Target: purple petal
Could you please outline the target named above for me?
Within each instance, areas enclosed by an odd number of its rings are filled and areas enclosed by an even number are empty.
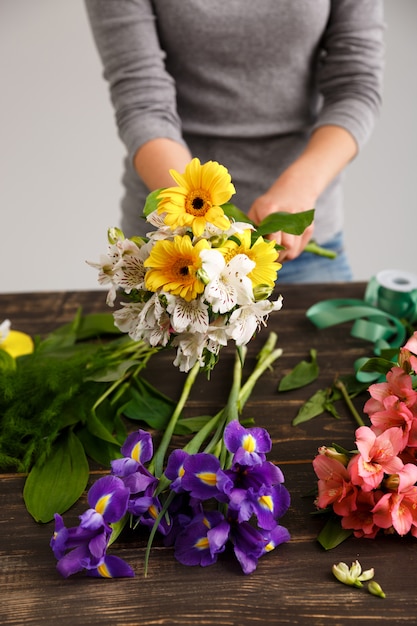
[[[90,489],[88,495],[88,502],[98,513],[102,515],[104,520],[109,523],[116,522],[120,520],[126,512],[128,500],[130,494],[128,490],[121,479],[112,475],[100,478]]]
[[[171,481],[170,489],[178,493],[182,490],[182,478],[185,472],[184,467],[184,463],[187,458],[189,454],[183,450],[177,449],[172,452],[169,457],[167,462],[167,466],[165,472],[165,476]]]
[[[88,571],[86,575],[94,577],[111,578],[134,577],[135,575],[133,570],[125,561],[118,557],[113,555],[107,555],[102,564],[95,568]]]
[[[228,476],[220,467],[220,463],[217,457],[213,455],[204,453],[189,455],[184,462],[184,475],[182,479],[182,486],[184,490],[189,491],[192,496],[201,500],[205,500],[214,497],[222,501],[226,501],[228,496],[224,495],[232,488],[232,482]]]
[[[234,454],[241,447],[247,452],[266,453],[270,451],[272,447],[272,442],[268,432],[265,429],[256,427],[247,429],[242,426],[237,420],[233,420],[226,427],[224,435],[224,439],[227,449]]]
[[[153,455],[153,445],[151,436],[147,431],[139,430],[130,434],[125,441],[121,449],[123,456],[132,458],[136,461],[143,464],[151,459]]]

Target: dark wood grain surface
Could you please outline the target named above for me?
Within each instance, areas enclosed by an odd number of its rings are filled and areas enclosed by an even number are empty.
[[[244,410],[244,416],[255,418],[257,425],[267,428],[273,440],[273,449],[268,458],[282,467],[291,496],[291,507],[282,521],[291,533],[291,540],[259,560],[258,570],[246,577],[232,555],[225,552],[216,564],[207,568],[181,566],[174,558],[172,551],[156,541],[152,551],[147,579],[142,574],[147,535],[144,530],[134,534],[129,531],[112,547],[113,553],[127,560],[137,573],[135,579],[97,580],[78,575],[64,581],[57,572],[49,543],[53,528],[51,524],[39,525],[26,513],[22,498],[25,476],[15,474],[0,474],[0,624],[5,625],[122,626],[185,625],[245,625],[310,624],[314,626],[356,624],[415,624],[417,620],[417,541],[408,538],[382,537],[375,540],[350,539],[331,551],[325,552],[315,540],[323,522],[314,512],[312,490],[316,482],[311,463],[319,445],[336,443],[353,448],[355,426],[346,409],[340,404],[341,419],[323,416],[294,428],[291,423],[301,404],[317,390],[330,384],[336,374],[352,373],[355,358],[373,354],[370,345],[351,336],[349,324],[319,331],[306,318],[307,307],[326,298],[363,298],[366,284],[349,284],[282,286],[284,308],[271,316],[268,326],[249,346],[247,364],[252,360],[272,329],[276,332],[283,355],[258,383]],[[72,319],[79,306],[85,313],[106,311],[104,291],[19,294],[0,295],[0,318],[10,318],[14,329],[42,336]],[[223,406],[228,392],[233,358],[232,350],[225,349],[210,381],[203,378],[196,383],[186,409],[188,415],[213,413]],[[384,600],[338,583],[331,573],[332,563],[343,561],[349,564],[358,559],[364,568],[375,567],[375,577],[388,596]],[[185,377],[172,366],[173,352],[164,352],[152,358],[145,376],[173,399],[178,397]],[[317,349],[320,368],[320,378],[308,387],[285,393],[277,393],[278,380],[301,360],[308,358],[311,347]],[[86,506],[85,496],[64,516],[68,525],[75,524]],[[360,409],[367,398],[366,394],[354,401]],[[91,482],[99,475],[99,470],[91,474]]]

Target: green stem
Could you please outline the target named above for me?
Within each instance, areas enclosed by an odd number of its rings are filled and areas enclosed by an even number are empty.
[[[239,408],[238,403],[241,387],[243,366],[246,353],[246,349],[237,348],[235,356],[235,360],[233,372],[233,383],[229,395],[227,403],[224,410],[224,416],[222,434],[228,423],[234,420],[239,420]],[[227,466],[230,456],[224,444],[221,448],[219,460],[223,468]]]
[[[343,382],[337,379],[334,386],[341,392],[344,399],[352,415],[356,422],[360,426],[364,426],[365,424],[353,404],[345,386]]]
[[[311,241],[305,246],[304,250],[305,252],[309,252],[316,255],[329,258],[333,258],[332,259],[337,257],[337,253],[333,251],[324,248],[320,246],[315,242]]]
[[[198,360],[188,374],[179,400],[167,426],[157,451],[154,456],[150,464],[148,470],[158,478],[163,474],[163,465],[166,453],[172,438],[177,422],[182,410],[185,405],[197,376],[200,370],[200,365]]]
[[[240,390],[238,402],[240,411],[242,411],[243,407],[250,396],[257,381],[262,375],[274,362],[277,359],[282,355],[282,349],[278,348],[266,356],[263,360],[259,361],[257,365],[245,383]]]

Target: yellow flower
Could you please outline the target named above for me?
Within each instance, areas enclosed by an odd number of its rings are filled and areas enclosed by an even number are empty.
[[[0,324],[0,349],[3,350],[9,354],[14,358],[32,353],[34,349],[33,341],[31,337],[23,332],[10,330],[10,320],[6,320]]]
[[[278,256],[274,241],[267,241],[260,236],[251,247],[251,230],[249,229],[235,235],[233,239],[229,239],[219,250],[225,256],[226,263],[237,254],[245,254],[255,263],[255,267],[248,275],[252,282],[253,287],[264,285],[273,288],[277,277],[277,272],[283,266],[277,262]],[[237,238],[240,244],[233,240]]]
[[[214,161],[210,161],[202,165],[198,159],[194,158],[186,167],[184,174],[180,174],[173,169],[169,172],[179,187],[170,187],[161,191],[158,197],[160,201],[158,207],[158,214],[165,213],[164,222],[173,230],[179,227],[190,227],[196,236],[201,236],[208,222],[223,230],[229,230],[230,222],[220,205],[227,203],[235,192],[230,175],[225,167]]]
[[[206,239],[202,239],[194,247],[189,236],[175,236],[173,241],[169,240],[158,240],[153,247],[149,256],[144,263],[145,268],[150,268],[145,275],[145,285],[148,290],[155,292],[160,288],[174,295],[179,295],[188,302],[196,298],[204,289],[204,283],[197,277],[197,272],[201,267],[200,251],[210,247]]]

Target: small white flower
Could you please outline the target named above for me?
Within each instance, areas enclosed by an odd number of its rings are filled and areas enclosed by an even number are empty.
[[[208,307],[200,297],[188,302],[181,298],[170,295],[166,297],[168,301],[167,311],[170,313],[172,326],[175,332],[182,333],[186,331],[204,333],[207,331],[209,323]]]
[[[8,335],[10,331],[11,325],[11,323],[9,319],[5,319],[0,325],[0,344],[4,342]]]
[[[263,300],[239,307],[231,314],[229,322],[230,326],[228,333],[231,338],[236,341],[236,345],[246,345],[257,331],[262,324],[266,326],[266,320],[271,312],[282,309],[282,297],[280,296],[276,301],[272,302],[267,300]]]
[[[362,568],[358,560],[354,561],[356,562],[352,562],[350,569],[345,562],[341,562],[332,566],[332,572],[339,581],[347,585],[357,587],[363,587],[362,582],[372,579],[374,575],[374,568],[362,572]]]
[[[203,352],[206,345],[206,335],[199,333],[184,333],[174,338],[172,345],[178,347],[176,357],[174,361],[174,365],[179,367],[180,371],[187,372],[192,368],[197,361],[199,361],[201,366],[204,366]]]
[[[209,281],[205,288],[204,294],[207,301],[211,304],[213,312],[222,314],[230,311],[237,305],[242,305],[247,304],[253,301],[253,293],[252,282],[246,275],[255,267],[255,263],[243,254],[236,255],[226,264],[224,257],[218,250],[212,249],[201,251],[203,270],[208,277]]]

